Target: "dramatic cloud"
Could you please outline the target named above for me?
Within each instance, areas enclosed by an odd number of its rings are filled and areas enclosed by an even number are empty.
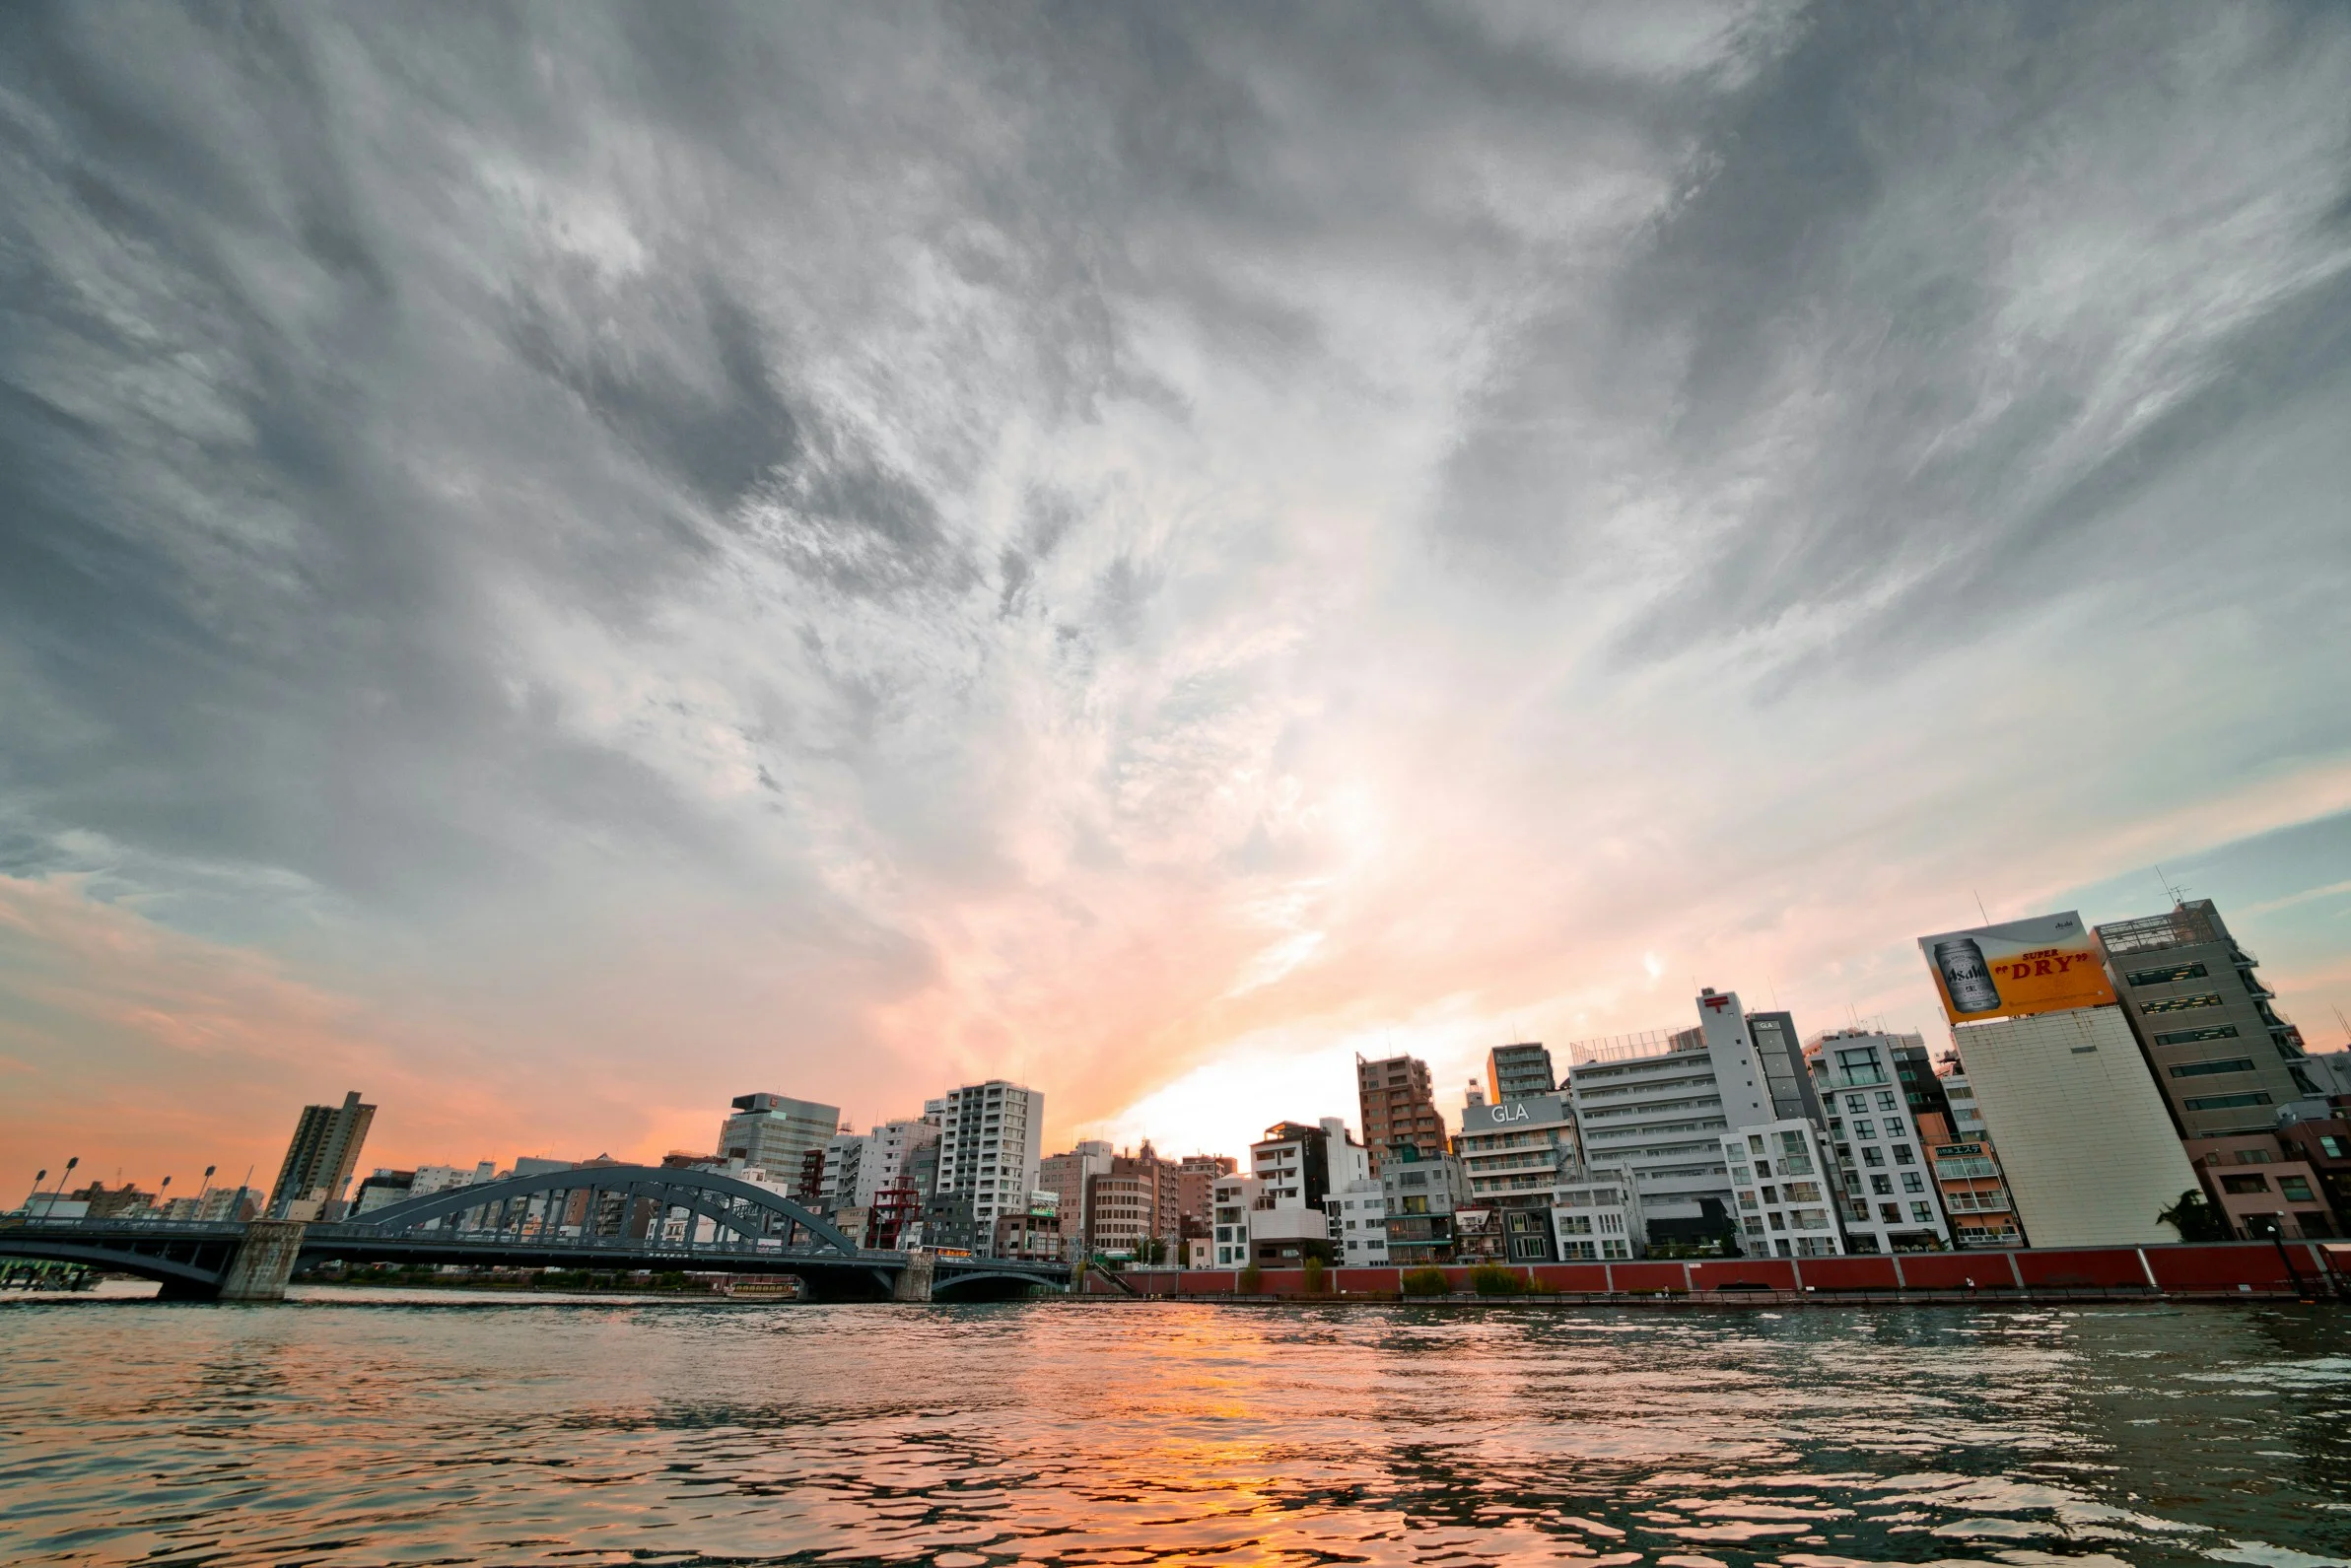
[[[0,33],[0,1143],[31,1170],[70,1131],[92,1164],[187,1165],[276,1143],[299,1103],[368,1089],[385,1160],[705,1145],[727,1095],[764,1087],[839,1102],[861,1125],[975,1074],[1044,1087],[1056,1140],[1092,1127],[1226,1146],[1273,1118],[1349,1110],[1349,1051],[1420,1050],[1452,1079],[1489,1043],[1683,1023],[1694,981],[1778,997],[1807,1024],[1930,1021],[1915,932],[2077,899],[2098,919],[2156,908],[2155,859],[2243,910],[2312,1039],[2351,995],[2351,19],[2327,6],[1489,5],[155,9],[14,7]]]

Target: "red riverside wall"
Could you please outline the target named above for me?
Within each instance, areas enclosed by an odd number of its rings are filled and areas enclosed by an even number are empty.
[[[1803,1286],[1817,1290],[1895,1290],[1899,1284],[1891,1257],[1855,1257],[1803,1259],[1797,1262]],[[2000,1278],[2006,1279],[2005,1263],[1998,1266]]]
[[[1693,1287],[1699,1290],[1719,1290],[1733,1286],[1787,1290],[1799,1288],[1793,1260],[1769,1259],[1743,1259],[1717,1261],[1694,1261],[1690,1266]]]
[[[2312,1284],[2351,1282],[2351,1247],[2241,1242],[2197,1245],[1932,1253],[1793,1260],[1770,1259],[1513,1265],[1511,1270],[1548,1290],[1567,1294],[1720,1292],[1736,1286],[1775,1291],[1978,1292],[2082,1289],[2148,1291],[2150,1272],[2163,1294],[2218,1296],[2281,1292]],[[1238,1292],[1239,1270],[1137,1270],[1122,1277],[1141,1295],[1217,1297]],[[1400,1290],[1403,1269],[1396,1267],[1332,1268],[1325,1277],[1325,1294],[1391,1294]],[[1262,1270],[1258,1292],[1274,1296],[1304,1296],[1303,1270]],[[1471,1268],[1451,1265],[1443,1270],[1454,1292],[1472,1292]],[[1128,1294],[1109,1280],[1089,1273],[1084,1293],[1102,1297]]]

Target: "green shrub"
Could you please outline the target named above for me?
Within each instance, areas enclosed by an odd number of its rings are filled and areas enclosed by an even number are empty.
[[[1402,1274],[1401,1287],[1404,1294],[1410,1296],[1432,1296],[1448,1294],[1450,1286],[1443,1269],[1429,1266],[1410,1269]]]
[[[1514,1296],[1525,1293],[1525,1280],[1515,1271],[1497,1264],[1484,1263],[1472,1268],[1470,1277],[1474,1292],[1483,1297]]]
[[[1303,1264],[1303,1288],[1308,1295],[1320,1295],[1325,1287],[1325,1264],[1322,1259],[1310,1256]]]
[[[1261,1294],[1263,1283],[1263,1274],[1261,1269],[1254,1261],[1240,1269],[1237,1284],[1238,1291],[1243,1294]]]

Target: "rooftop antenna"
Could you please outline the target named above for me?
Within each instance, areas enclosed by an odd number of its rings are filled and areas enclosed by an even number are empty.
[[[1991,923],[1978,892],[1971,889],[1971,895],[1978,906],[1979,913],[1984,924],[1988,926]]]
[[[2339,1005],[2332,1008],[2339,1023],[2344,1029],[2346,1037],[2346,1048],[2351,1050],[2351,1018],[2346,1018],[2343,1010]]]
[[[2183,905],[2184,886],[2174,884],[2162,870],[2159,863],[2153,868],[2176,910]]]

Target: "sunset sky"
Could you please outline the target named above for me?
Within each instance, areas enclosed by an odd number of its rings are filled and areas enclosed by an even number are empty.
[[[2222,905],[2315,1050],[2342,1048],[2351,969],[2351,12],[2336,6],[1491,4],[8,8],[0,39],[0,1182],[80,1155],[85,1178],[272,1174],[300,1106],[358,1088],[381,1108],[362,1166],[709,1149],[730,1095],[767,1089],[838,1104],[860,1128],[964,1080],[1006,1075],[1047,1093],[1049,1150],[1085,1134],[1234,1152],[1271,1120],[1353,1113],[1351,1054],[1422,1054],[1449,1112],[1487,1046],[1688,1025],[1697,985],[1791,1008],[1805,1033],[1869,1018],[1944,1039],[1915,936],[2060,908],[2105,920],[2164,909],[2163,873]]]

